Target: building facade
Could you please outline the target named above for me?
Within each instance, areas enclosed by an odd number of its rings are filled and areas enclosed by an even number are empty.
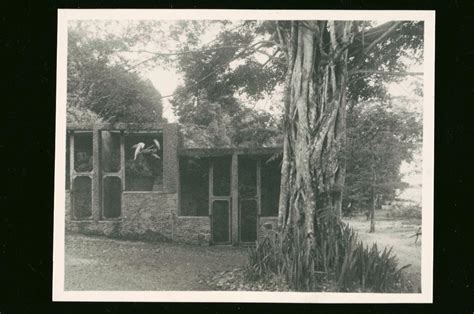
[[[183,242],[203,245],[212,244],[251,244],[268,232],[276,228],[280,175],[279,148],[185,148],[177,124],[122,124],[81,125],[68,124],[66,150],[66,231],[130,239]]]

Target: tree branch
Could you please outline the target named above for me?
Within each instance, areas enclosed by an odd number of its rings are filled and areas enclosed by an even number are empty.
[[[286,48],[286,44],[284,38],[282,34],[278,23],[280,22],[276,21],[275,21],[277,33],[280,44],[283,50],[287,49]]]
[[[368,49],[363,50],[363,54],[366,54],[370,52],[370,51],[373,47],[384,39],[402,23],[400,22],[395,22],[392,26],[387,29],[383,34],[372,42],[367,48]]]
[[[230,58],[225,62],[222,64],[215,67],[213,71],[210,72],[201,78],[195,83],[189,86],[188,86],[182,90],[169,95],[161,96],[160,99],[172,97],[183,93],[188,91],[195,87],[220,70],[220,68],[227,65],[234,60],[242,56],[245,52],[249,52],[250,47],[255,49],[250,50],[253,52],[255,51],[259,48],[254,48],[254,47],[260,43],[261,42],[258,42],[249,46],[248,46],[240,52]]]
[[[238,45],[222,46],[210,48],[206,48],[189,51],[171,52],[166,52],[162,53],[158,52],[154,52],[146,50],[129,51],[127,52],[147,53],[154,54],[154,56],[139,62],[131,66],[127,70],[129,71],[134,69],[140,65],[145,63],[156,59],[160,57],[172,56],[190,54],[203,52],[217,50],[221,49],[238,48],[236,49],[243,48],[245,52],[246,49],[254,48],[254,51],[264,46],[265,44],[270,45],[276,44],[272,41],[263,40],[249,45]],[[256,46],[261,45],[258,47]],[[122,51],[125,52],[127,51]]]
[[[256,49],[256,52],[266,55],[268,57],[267,62],[266,60],[262,66],[262,69],[268,62],[272,61],[281,50],[278,47],[273,54],[270,54],[266,52]],[[287,64],[280,60],[277,60],[277,62],[285,66],[287,65]]]
[[[186,51],[164,52],[158,52],[146,50],[123,50],[119,52],[141,53],[146,53],[156,55],[157,57],[164,56],[173,56],[190,54],[216,50],[234,48],[238,48],[236,49],[243,48],[247,47],[249,46],[241,45],[231,45],[227,46],[220,46],[216,47],[199,49]]]
[[[393,76],[415,76],[422,75],[425,73],[421,72],[408,72],[410,71],[404,72],[385,71],[373,70],[357,70],[349,72],[349,75],[360,74],[366,74],[370,75],[375,74]]]
[[[391,21],[386,23],[385,23],[373,28],[369,29],[368,31],[362,30],[358,33],[355,36],[353,40],[354,43],[353,46],[355,48],[362,46],[362,41],[365,44],[369,43],[375,40],[380,37],[379,35],[380,33],[384,33],[395,24],[399,24],[402,22],[396,21]],[[357,44],[358,41],[361,44]]]
[[[363,64],[365,56],[379,43],[390,35],[402,22],[400,21],[393,22],[388,22],[378,26],[372,29],[368,32],[361,31],[354,37],[353,44],[349,46],[349,56],[353,56],[357,59],[353,68],[355,69],[359,68]],[[369,44],[366,50],[365,48],[365,44]],[[363,44],[354,44],[357,42],[361,42]],[[380,35],[378,34],[383,33]]]

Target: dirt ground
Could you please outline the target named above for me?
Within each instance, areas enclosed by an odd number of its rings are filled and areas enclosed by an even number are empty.
[[[377,242],[378,247],[383,250],[383,247],[393,247],[393,251],[397,256],[400,266],[411,264],[411,266],[404,270],[404,277],[406,281],[408,292],[418,293],[421,292],[421,246],[422,248],[421,237],[415,244],[415,237],[412,237],[416,232],[422,221],[416,219],[406,220],[393,220],[386,217],[387,211],[378,211],[375,217],[375,233],[369,233],[370,222],[366,220],[366,215],[356,216],[350,219],[344,219],[348,223],[358,232],[359,237],[365,245],[370,245]]]
[[[122,241],[104,238],[79,235],[67,235],[65,240],[66,245],[65,264],[65,290],[97,290],[101,291],[112,290],[134,291],[139,290],[166,290],[170,291],[187,290],[211,290],[203,279],[210,276],[216,272],[232,269],[243,265],[246,261],[245,248],[226,246],[201,247],[172,243],[153,243]]]
[[[80,235],[67,235],[65,241],[66,246],[65,263],[65,290],[121,290],[125,291],[148,290],[166,290],[170,291],[189,290],[213,290],[206,282],[206,279],[218,273],[242,267],[247,261],[246,247],[220,246],[195,246],[173,243],[152,243],[125,241],[105,238]],[[346,220],[358,233],[360,239],[366,244],[377,243],[380,249],[387,246],[393,246],[393,250],[399,260],[400,266],[411,264],[409,268],[405,270],[405,279],[408,287],[406,292],[420,292],[421,278],[421,238],[416,244],[412,236],[421,222],[417,220],[399,220],[387,219],[383,211],[376,215],[376,233],[368,233],[369,223],[364,216],[357,216]]]

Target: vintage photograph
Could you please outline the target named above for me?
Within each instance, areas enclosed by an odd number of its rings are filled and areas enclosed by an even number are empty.
[[[58,31],[58,86],[57,107],[54,268],[54,300],[78,300],[244,302],[432,302],[433,181],[434,11],[262,11],[190,10],[59,10]]]

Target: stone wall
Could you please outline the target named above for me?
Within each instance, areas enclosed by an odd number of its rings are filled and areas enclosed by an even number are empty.
[[[71,220],[66,226],[68,232],[84,234],[91,235],[104,235],[109,237],[120,238],[120,221],[105,221],[83,220],[77,221]]]
[[[71,220],[71,199],[70,190],[66,190],[65,193],[65,219],[66,225],[67,227],[67,223]]]
[[[159,241],[168,241],[172,240],[173,234],[173,224],[172,217],[173,213],[177,212],[177,193],[172,194],[154,191],[156,192],[122,192],[122,215],[121,219],[113,220],[95,220],[93,219],[80,221],[71,219],[70,193],[66,191],[66,230],[70,232],[97,235],[103,235],[111,237],[118,237],[128,239]]]
[[[172,228],[172,213],[177,210],[176,199],[178,194],[170,194],[154,191],[156,192],[122,192],[122,217],[121,236],[128,238],[141,238],[149,240],[172,240],[173,231]]]
[[[210,218],[208,216],[202,217],[189,217],[178,216],[178,193],[150,192],[133,192],[127,191],[122,193],[122,215],[121,219],[113,220],[102,220],[96,221],[92,219],[79,221],[71,219],[71,200],[69,191],[66,191],[66,228],[68,232],[96,235],[102,235],[113,237],[137,240],[160,241],[173,241],[198,245],[209,245],[211,234]]]
[[[174,235],[173,240],[178,242],[182,242],[186,243],[204,245],[209,245],[211,233],[210,235],[210,218],[206,216],[202,217],[181,217],[174,215]]]
[[[65,197],[66,223],[66,230],[70,232],[95,235],[101,235],[129,239],[156,241],[173,241],[201,245],[209,245],[211,234],[211,225],[209,216],[178,216],[178,193],[150,192],[132,192],[128,191],[122,193],[122,218],[117,220],[85,220],[79,221],[71,219],[71,196],[70,191],[66,191]],[[259,240],[275,232],[277,225],[277,217],[259,217]]]

